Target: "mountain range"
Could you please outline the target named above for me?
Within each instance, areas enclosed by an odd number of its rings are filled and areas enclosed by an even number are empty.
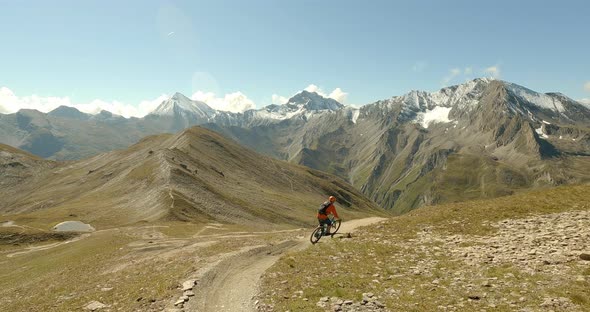
[[[290,98],[287,103],[236,113],[214,110],[205,103],[191,100],[178,92],[143,118],[125,118],[104,111],[96,115],[88,115],[68,107],[60,107],[46,114],[30,110],[22,110],[14,114],[0,115],[0,142],[17,147],[41,157],[58,160],[79,159],[103,152],[127,147],[148,135],[169,132],[174,133],[194,125],[206,127],[266,155],[337,175],[350,183],[380,205],[397,213],[402,213],[422,205],[484,197],[495,197],[534,187],[584,182],[590,180],[590,108],[559,93],[539,93],[510,82],[481,78],[433,92],[415,91],[355,108],[346,106],[332,99],[325,98],[316,93],[303,91]]]

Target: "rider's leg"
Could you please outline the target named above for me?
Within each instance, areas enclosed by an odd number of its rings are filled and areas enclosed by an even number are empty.
[[[329,234],[329,228],[330,220],[328,219],[321,220],[321,218],[319,221],[322,228],[322,235],[327,235],[328,232]]]
[[[332,223],[330,219],[327,219],[326,222],[326,231],[325,235],[330,235],[330,231],[332,226]]]

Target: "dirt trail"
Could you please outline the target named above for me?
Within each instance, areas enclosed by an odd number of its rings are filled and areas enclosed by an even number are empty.
[[[89,237],[89,234],[84,234],[77,237],[62,242],[52,243],[44,245],[39,246],[27,247],[23,250],[16,252],[11,253],[6,255],[6,257],[11,258],[15,256],[26,254],[38,251],[46,250],[60,246],[66,244],[72,243],[85,238]]]
[[[287,251],[301,250],[310,246],[309,237],[304,237],[286,241],[276,245],[262,246],[234,256],[222,261],[204,273],[200,278],[195,290],[196,295],[184,306],[184,311],[213,311],[217,312],[228,311],[256,311],[252,299],[257,293],[259,281],[264,272],[271,266]],[[349,233],[358,227],[373,224],[386,219],[374,217],[343,222],[339,233]],[[324,238],[324,242],[329,241]]]

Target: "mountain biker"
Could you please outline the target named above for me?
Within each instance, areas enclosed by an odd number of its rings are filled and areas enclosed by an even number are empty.
[[[324,234],[329,236],[330,228],[333,222],[332,221],[327,215],[331,214],[337,219],[339,218],[338,214],[335,208],[334,203],[336,201],[336,197],[332,196],[329,196],[328,201],[325,202],[320,205],[317,216],[320,226],[323,226],[325,224],[328,224],[327,233]]]

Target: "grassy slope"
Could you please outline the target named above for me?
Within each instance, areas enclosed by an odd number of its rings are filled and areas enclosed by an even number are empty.
[[[481,200],[422,208],[392,219],[378,226],[362,230],[350,240],[331,240],[298,253],[285,256],[268,272],[263,282],[262,301],[274,305],[276,311],[323,311],[315,305],[320,297],[329,296],[345,299],[360,300],[363,292],[374,292],[390,309],[406,311],[435,311],[441,306],[452,306],[459,311],[471,311],[485,307],[493,303],[498,311],[510,311],[527,306],[538,308],[546,297],[565,297],[577,304],[579,309],[588,311],[590,307],[590,267],[576,261],[564,264],[569,271],[565,279],[549,274],[529,274],[508,263],[483,264],[478,268],[467,269],[461,259],[453,258],[437,240],[421,242],[422,233],[448,238],[459,236],[492,239],[497,229],[490,224],[507,219],[519,219],[531,216],[577,210],[590,211],[590,185],[579,185],[540,190],[489,200]],[[467,300],[468,296],[475,294],[486,297],[478,301]],[[492,280],[495,285],[489,288],[479,286],[486,280]],[[575,276],[586,276],[585,281],[576,281]],[[304,291],[302,295],[292,295],[300,290]],[[437,279],[437,286],[432,285]]]
[[[8,196],[0,201],[0,206],[21,213],[5,214],[3,219],[15,221],[19,224],[48,229],[57,223],[66,220],[79,220],[93,224],[98,229],[130,225],[143,221],[180,220],[204,224],[217,217],[219,222],[242,223],[271,223],[283,227],[300,226],[311,220],[317,206],[329,194],[338,196],[342,205],[350,209],[352,218],[375,214],[382,215],[386,214],[352,187],[336,177],[312,170],[308,168],[264,157],[210,131],[196,127],[175,135],[151,136],[125,150],[111,152],[81,161],[60,163],[60,167],[44,173],[34,182],[19,184],[14,196]]]

